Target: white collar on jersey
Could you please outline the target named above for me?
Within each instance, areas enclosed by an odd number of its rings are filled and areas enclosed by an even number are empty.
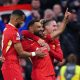
[[[7,23],[10,25],[14,27],[16,27],[11,23]]]

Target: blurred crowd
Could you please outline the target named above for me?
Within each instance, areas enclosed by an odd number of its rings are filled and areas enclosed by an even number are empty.
[[[70,9],[69,10],[72,14],[70,18],[69,22],[66,27],[65,31],[60,35],[60,39],[61,47],[63,51],[64,56],[64,60],[61,62],[59,62],[55,61],[55,70],[57,74],[56,77],[59,73],[59,71],[60,67],[67,63],[67,60],[66,60],[69,55],[72,54],[76,55],[77,56],[77,60],[75,64],[79,64],[80,66],[80,61],[79,63],[80,57],[80,0],[0,0],[0,5],[3,6],[13,5],[20,4],[27,4],[27,3],[31,4],[32,8],[32,18],[35,19],[47,19],[45,20],[55,19],[57,21],[58,27],[63,19],[66,8]],[[30,76],[31,72],[32,66],[31,62],[28,60],[26,61],[22,59],[21,62],[20,60],[22,67],[23,65],[23,75],[25,78],[25,80],[31,80]],[[7,15],[3,15],[2,18],[5,24],[6,23],[8,22],[8,17],[6,16],[10,16],[9,15],[5,16]],[[4,80],[2,79],[0,79],[0,80]],[[7,19],[5,18],[7,17]],[[25,73],[27,74],[24,74]]]

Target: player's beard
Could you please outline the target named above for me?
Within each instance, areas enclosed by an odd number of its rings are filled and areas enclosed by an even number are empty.
[[[16,28],[20,28],[21,26],[21,24],[19,22],[17,25],[16,23]]]
[[[41,30],[33,33],[36,34],[34,35],[41,37],[39,38],[43,38],[43,31]]]

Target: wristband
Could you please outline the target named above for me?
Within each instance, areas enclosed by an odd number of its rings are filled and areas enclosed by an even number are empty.
[[[36,56],[36,53],[34,52],[32,52],[32,56]]]

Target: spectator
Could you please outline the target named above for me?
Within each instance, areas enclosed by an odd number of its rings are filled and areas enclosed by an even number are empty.
[[[2,0],[2,5],[5,6],[9,5],[13,2],[10,0]]]
[[[32,6],[32,10],[34,10],[38,11],[42,18],[43,16],[43,10],[39,7],[41,7],[40,0],[32,0],[31,4]]]
[[[61,21],[63,17],[62,9],[60,5],[61,4],[55,4],[53,7],[53,12],[55,13],[55,17],[57,21]]]
[[[61,5],[63,13],[64,13],[66,9],[68,6],[67,5],[68,1],[66,0],[61,0]]]
[[[50,8],[51,9],[54,4],[60,3],[60,0],[40,0],[41,2],[41,9],[46,10],[44,9]]]
[[[67,61],[68,61],[66,65],[62,66],[60,70],[60,77],[62,77],[58,80],[80,80],[80,66],[76,64],[77,60],[77,56],[72,53],[68,56]]]
[[[32,10],[32,18],[35,19],[39,20],[40,19],[40,15],[38,11],[34,10]]]
[[[16,5],[17,3],[18,5],[19,0],[12,0],[12,4]]]
[[[40,8],[40,1],[38,0],[32,0],[32,4],[31,2],[32,8],[33,10],[37,10],[37,12]]]
[[[53,11],[50,9],[46,9],[44,12],[44,19],[48,20],[53,19],[55,15]]]

